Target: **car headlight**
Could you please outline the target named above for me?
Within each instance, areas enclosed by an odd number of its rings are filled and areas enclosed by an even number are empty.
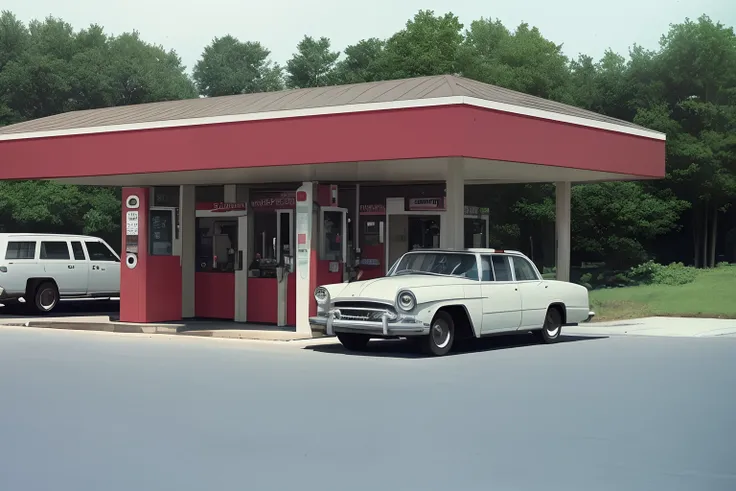
[[[405,311],[409,311],[413,310],[416,306],[416,299],[414,295],[409,291],[403,291],[398,294],[397,300],[397,304],[400,309]]]
[[[322,287],[319,287],[315,289],[314,293],[314,297],[318,304],[326,304],[329,300],[329,293],[326,288]]]

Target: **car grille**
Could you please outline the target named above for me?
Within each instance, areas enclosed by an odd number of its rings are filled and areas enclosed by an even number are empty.
[[[385,304],[374,302],[359,302],[351,301],[349,302],[336,302],[335,307],[339,312],[339,318],[345,320],[362,321],[381,322],[383,314],[388,313],[389,320],[395,320],[397,316],[393,307]]]

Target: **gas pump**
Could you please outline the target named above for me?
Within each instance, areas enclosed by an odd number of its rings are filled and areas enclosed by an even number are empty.
[[[335,207],[320,207],[320,264],[320,284],[337,283],[347,281],[348,265],[347,209]],[[326,272],[323,263],[327,263]]]
[[[362,273],[360,265],[361,263],[361,252],[360,248],[351,247],[348,251],[348,259],[346,267],[346,282],[358,281],[362,278]]]
[[[289,209],[285,210],[277,210],[276,260],[277,264],[276,270],[278,302],[277,323],[278,326],[285,326],[288,322],[287,318],[288,300],[288,285],[290,274],[294,272],[294,264],[293,260],[294,248],[294,234],[295,224],[293,218],[293,210]]]

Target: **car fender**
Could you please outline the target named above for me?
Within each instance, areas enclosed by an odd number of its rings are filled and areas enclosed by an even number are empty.
[[[469,320],[471,329],[477,338],[480,333],[480,328],[482,320],[482,304],[480,299],[472,299],[458,298],[456,299],[447,299],[440,301],[420,303],[415,310],[417,320],[428,326],[430,325],[437,312],[444,307],[461,307],[465,312]]]

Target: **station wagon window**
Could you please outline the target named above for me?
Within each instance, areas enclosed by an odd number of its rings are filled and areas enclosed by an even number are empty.
[[[40,259],[49,260],[69,260],[70,258],[68,242],[64,241],[42,241],[41,244],[40,255]]]
[[[88,241],[84,241],[91,261],[95,261],[118,262],[118,259],[107,246],[100,242]]]
[[[84,251],[81,242],[77,241],[72,241],[71,244],[74,257],[75,260],[84,260],[86,259]]]
[[[513,257],[514,270],[517,281],[535,281],[539,279],[535,270],[528,260],[520,257]]]
[[[490,256],[481,256],[481,281],[494,281],[493,271],[490,260]]]
[[[17,241],[15,242],[8,242],[5,258],[6,260],[13,259],[35,259],[36,241]]]
[[[420,274],[445,275],[466,278],[478,281],[479,277],[478,272],[476,256],[472,254],[446,253],[431,252],[414,253],[405,254],[396,265],[392,268],[391,276],[395,276],[407,274]]]
[[[495,275],[495,281],[512,281],[511,266],[510,268],[509,260],[508,256],[496,255],[491,256],[493,268]]]

